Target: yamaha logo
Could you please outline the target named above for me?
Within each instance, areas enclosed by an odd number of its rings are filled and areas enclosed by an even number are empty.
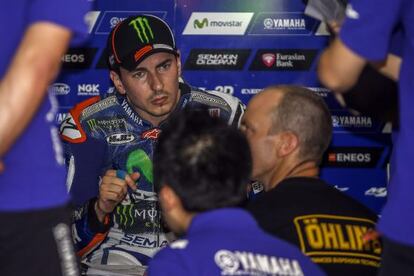
[[[109,144],[113,144],[118,145],[122,144],[129,143],[135,140],[135,136],[133,134],[123,133],[116,133],[118,134],[113,134],[107,137],[106,139]]]
[[[273,12],[266,11],[255,14],[254,21],[249,30],[249,35],[278,36],[309,36],[313,33],[319,22],[313,18],[306,15],[301,12]]]
[[[334,127],[346,127],[367,128],[371,128],[373,125],[372,119],[371,117],[363,116],[338,116],[334,115],[333,117],[332,115],[332,122]]]
[[[266,18],[263,23],[265,28],[266,29],[270,29],[274,26],[273,21],[271,18]]]
[[[293,30],[306,30],[306,24],[305,19],[301,18],[274,18],[276,19],[269,18],[265,18],[263,22],[265,30],[266,29],[273,29],[282,30],[286,29]]]
[[[116,17],[111,17],[109,21],[111,28],[113,28],[119,23],[126,19],[124,16],[124,18]]]
[[[256,254],[252,252],[240,251],[232,251],[221,249],[216,252],[214,256],[214,261],[221,271],[221,275],[284,275],[288,276],[299,275],[304,275],[304,274],[298,260],[291,258],[282,258],[261,254]]]

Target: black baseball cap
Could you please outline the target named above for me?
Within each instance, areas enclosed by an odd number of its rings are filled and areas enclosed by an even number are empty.
[[[131,16],[116,25],[112,30],[108,38],[107,44],[108,56],[108,64],[111,69],[116,69],[122,67],[130,71],[136,68],[139,63],[152,54],[160,52],[166,52],[178,55],[172,30],[166,22],[156,16],[145,14],[138,14],[140,15]]]

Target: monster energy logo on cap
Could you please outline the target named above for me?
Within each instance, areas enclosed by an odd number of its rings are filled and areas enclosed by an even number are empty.
[[[178,55],[178,54],[175,48],[175,43],[172,31],[166,22],[156,16],[143,14],[129,17],[114,27],[114,28],[109,36],[107,48],[111,51],[108,56],[108,62],[111,67],[120,66],[128,70],[133,70],[141,61],[152,53],[167,52]]]
[[[150,26],[147,18],[139,17],[136,18],[129,23],[129,26],[132,26],[135,30],[139,39],[142,43],[149,43],[151,38],[152,41],[154,39],[154,35]]]

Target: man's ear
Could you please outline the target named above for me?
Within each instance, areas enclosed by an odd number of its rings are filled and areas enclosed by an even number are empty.
[[[114,84],[116,89],[119,93],[123,95],[126,94],[126,90],[123,84],[119,75],[119,74],[112,70],[110,72],[110,77]]]
[[[178,70],[178,75],[180,78],[182,71],[181,56],[181,54],[179,50],[177,50],[178,55],[176,57],[177,66]]]
[[[289,131],[285,131],[278,134],[279,136],[278,156],[280,157],[284,157],[291,154],[293,152],[299,147],[299,140],[298,136],[294,133]]]
[[[159,196],[160,202],[164,210],[167,211],[175,208],[179,202],[179,199],[177,195],[172,188],[167,185],[163,185],[160,190],[159,192]]]

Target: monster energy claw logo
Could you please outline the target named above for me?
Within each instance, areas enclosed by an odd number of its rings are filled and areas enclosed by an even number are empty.
[[[87,121],[88,127],[89,125],[90,130],[95,130],[93,129],[97,128],[97,123],[95,119],[91,119]]]
[[[139,40],[143,43],[149,43],[150,39],[154,39],[154,36],[151,28],[148,22],[148,19],[146,18],[141,17],[137,17],[128,24],[133,27],[137,33]]]
[[[133,205],[129,204],[131,205],[119,205],[116,210],[119,217],[119,221],[117,222],[121,225],[128,226],[133,226],[134,221],[132,212],[133,208]]]
[[[194,21],[194,28],[197,29],[197,28],[201,29],[207,26],[208,26],[208,20],[209,19],[205,18],[201,21],[197,19],[195,20]]]

